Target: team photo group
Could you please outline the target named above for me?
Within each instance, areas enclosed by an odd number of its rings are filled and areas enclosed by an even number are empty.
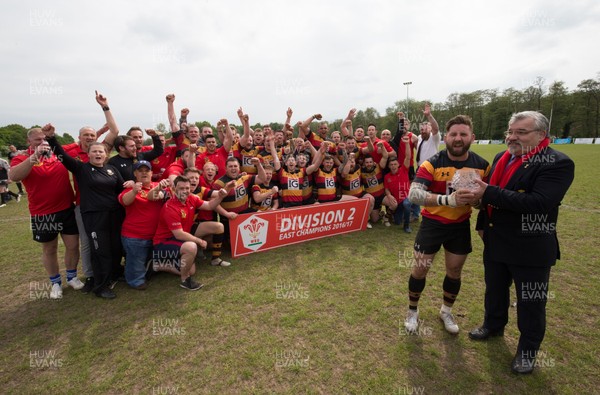
[[[469,149],[476,139],[472,120],[467,115],[455,115],[441,129],[427,104],[422,110],[422,122],[413,125],[402,112],[397,112],[397,128],[379,132],[376,124],[360,125],[353,123],[357,110],[351,108],[336,131],[318,113],[293,123],[293,109],[287,108],[282,129],[272,130],[270,125],[251,128],[249,114],[238,108],[239,128],[222,118],[214,128],[190,121],[190,110],[185,108],[176,113],[174,93],[166,96],[170,133],[133,126],[121,135],[106,97],[96,92],[96,100],[107,121],[98,131],[86,125],[79,130],[78,142],[61,146],[52,123],[27,131],[28,148],[12,153],[7,171],[10,182],[23,183],[30,210],[33,240],[41,246],[41,260],[51,283],[50,299],[62,299],[63,289],[59,265],[58,240],[63,239],[66,286],[107,299],[115,299],[114,285],[121,280],[135,290],[145,291],[154,272],[169,272],[179,277],[180,288],[193,291],[203,287],[194,277],[197,265],[207,258],[210,265],[227,267],[230,223],[237,215],[364,198],[368,203],[368,229],[379,222],[409,235],[418,223],[414,244],[414,262],[407,280],[407,307],[404,327],[409,334],[419,331],[419,304],[433,260],[443,246],[445,273],[439,318],[448,334],[460,333],[451,311],[461,288],[462,269],[471,250],[471,215],[476,215],[476,230],[484,245],[485,312],[481,326],[470,331],[469,339],[481,341],[503,334],[509,317],[510,287],[514,282],[517,298],[517,323],[520,334],[517,350],[511,366],[514,373],[530,373],[545,333],[547,294],[541,293],[529,298],[524,289],[547,289],[552,267],[560,257],[556,226],[559,205],[574,179],[574,162],[549,146],[549,120],[540,112],[528,111],[513,114],[506,124],[505,149],[490,163]],[[544,221],[544,226],[523,226],[524,221]],[[83,282],[77,274],[80,260]],[[148,135],[153,144],[143,144]]]

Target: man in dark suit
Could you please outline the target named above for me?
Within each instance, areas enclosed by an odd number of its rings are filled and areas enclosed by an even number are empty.
[[[512,362],[512,370],[517,373],[531,373],[536,364],[536,357],[545,333],[547,298],[553,294],[548,289],[550,270],[560,256],[556,227],[559,206],[574,178],[574,163],[568,156],[549,147],[548,131],[549,125],[546,116],[534,111],[525,111],[513,115],[509,122],[509,130],[505,133],[508,150],[497,155],[494,161],[489,185],[477,180],[479,187],[474,193],[476,201],[480,199],[481,208],[477,223],[477,229],[484,242],[485,296],[485,315],[483,325],[471,331],[468,336],[474,340],[485,340],[493,336],[502,336],[508,320],[508,312],[510,303],[509,288],[514,280],[517,297],[517,320],[520,336],[516,354]]]

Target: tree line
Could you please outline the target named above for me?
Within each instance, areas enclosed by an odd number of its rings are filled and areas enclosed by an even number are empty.
[[[432,103],[432,111],[441,126],[448,120],[459,113],[469,115],[473,120],[476,134],[479,139],[503,139],[503,133],[506,129],[508,120],[512,113],[527,110],[539,110],[551,120],[550,135],[558,137],[599,137],[600,123],[600,72],[595,78],[587,79],[580,82],[575,89],[569,90],[564,81],[555,81],[547,85],[543,77],[537,77],[529,86],[519,90],[512,87],[501,91],[497,88],[483,89],[465,93],[451,93],[444,102]],[[423,121],[422,109],[428,100],[403,99],[395,102],[393,106],[387,107],[384,114],[371,107],[358,111],[353,121],[354,129],[359,125],[365,127],[370,123],[375,123],[379,131],[388,129],[395,133],[397,125],[397,111],[403,111],[411,122],[411,131],[418,132],[419,123]],[[17,124],[0,127],[0,154],[5,157],[8,145],[13,144],[21,150],[27,146],[26,138],[27,128]],[[62,145],[75,141],[71,135],[65,133],[57,137]],[[330,130],[339,130],[343,119],[330,120]],[[284,128],[281,123],[270,123],[271,127],[275,130]],[[156,129],[166,132],[165,124],[157,124]],[[206,125],[215,126],[206,121],[195,123],[200,127]],[[256,124],[252,128],[260,127],[264,125]],[[316,121],[312,127],[316,129]]]

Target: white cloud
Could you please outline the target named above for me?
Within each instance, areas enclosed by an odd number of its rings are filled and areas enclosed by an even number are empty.
[[[566,5],[562,2],[482,1],[447,2],[439,0],[416,2],[386,0],[372,1],[324,1],[285,2],[272,0],[246,1],[145,1],[123,2],[108,0],[99,3],[52,1],[5,1],[0,19],[3,32],[0,53],[3,60],[0,81],[4,89],[0,102],[0,125],[19,123],[25,126],[53,122],[61,132],[74,132],[84,125],[101,126],[104,117],[93,97],[95,88],[107,96],[122,130],[134,124],[148,128],[166,120],[165,94],[175,92],[177,108],[190,107],[190,119],[214,122],[224,116],[236,123],[235,110],[242,105],[254,122],[282,121],[288,105],[294,109],[294,121],[320,111],[329,120],[344,117],[350,107],[374,107],[383,114],[385,108],[406,97],[405,81],[413,81],[409,91],[412,99],[442,101],[451,93],[491,88],[524,88],[540,74],[548,83],[559,78],[572,89],[583,79],[596,77],[600,54],[591,50],[592,38],[598,37],[600,7],[593,1]]]

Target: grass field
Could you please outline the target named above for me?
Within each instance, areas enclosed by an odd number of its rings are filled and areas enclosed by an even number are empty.
[[[447,334],[437,316],[442,297],[443,264],[437,256],[420,303],[422,324],[418,335],[405,335],[402,324],[407,306],[408,255],[412,250],[415,233],[406,236],[399,227],[386,228],[379,223],[371,230],[310,242],[236,259],[230,268],[211,268],[205,259],[196,276],[207,285],[197,293],[179,289],[177,277],[165,274],[154,277],[147,292],[133,291],[121,283],[116,286],[117,300],[107,301],[66,288],[61,301],[47,299],[47,278],[40,262],[40,248],[31,239],[26,202],[12,202],[0,210],[0,263],[3,274],[0,278],[0,343],[0,384],[2,393],[142,394],[233,393],[472,394],[503,393],[596,394],[600,385],[599,355],[600,345],[600,321],[598,224],[600,220],[600,189],[595,172],[600,146],[557,146],[576,161],[576,179],[563,202],[558,227],[563,258],[552,271],[547,329],[539,366],[531,376],[514,376],[509,369],[518,338],[514,308],[504,337],[485,342],[470,342],[466,332],[482,323],[484,290],[481,241],[473,236],[474,249],[464,269],[462,289],[454,309],[461,331],[457,337]],[[490,161],[502,146],[473,146],[474,150]]]

